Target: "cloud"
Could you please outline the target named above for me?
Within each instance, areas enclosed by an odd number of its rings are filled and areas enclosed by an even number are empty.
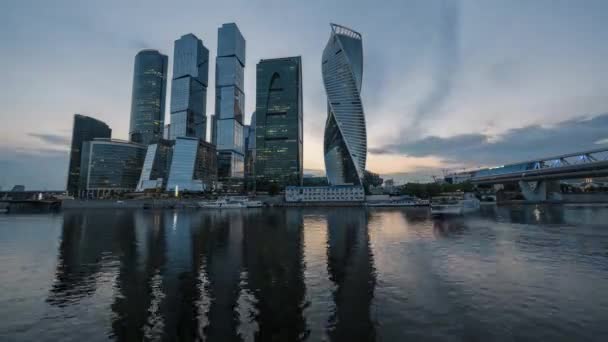
[[[453,86],[455,75],[459,67],[460,49],[459,29],[460,31],[459,20],[460,13],[458,3],[454,1],[446,1],[441,2],[439,25],[437,35],[437,50],[434,56],[434,68],[432,72],[432,84],[431,88],[416,104],[413,120],[414,129],[416,129],[420,122],[425,117],[433,114],[447,101]]]
[[[29,133],[26,135],[40,139],[43,142],[48,144],[57,145],[67,146],[71,143],[71,138],[68,136],[54,134],[40,133]]]
[[[402,154],[415,157],[426,157],[433,156],[452,164],[470,166],[490,166],[573,152],[597,148],[597,142],[605,139],[608,126],[608,112],[594,117],[590,119],[582,118],[564,121],[554,125],[546,127],[534,125],[509,130],[498,136],[492,136],[481,133],[464,134],[447,137],[428,136],[417,140],[389,144],[376,148],[369,148],[370,154]]]

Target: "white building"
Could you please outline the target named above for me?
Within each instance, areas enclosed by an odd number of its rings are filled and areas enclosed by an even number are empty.
[[[338,186],[312,186],[308,187],[288,186],[285,189],[285,200],[288,202],[361,202],[365,200],[365,194],[362,186],[344,185]]]

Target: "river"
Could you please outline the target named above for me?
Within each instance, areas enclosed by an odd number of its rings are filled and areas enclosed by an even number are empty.
[[[553,206],[486,207],[475,215],[458,218],[431,218],[427,209],[305,208],[254,209],[225,211],[183,210],[87,210],[35,215],[0,215],[0,341],[140,341],[144,340],[271,341],[608,341],[608,208]]]

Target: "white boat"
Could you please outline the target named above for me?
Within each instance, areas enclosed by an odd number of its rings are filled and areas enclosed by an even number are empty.
[[[472,212],[478,211],[480,208],[480,201],[471,193],[456,193],[450,193],[431,198],[431,215],[461,215]]]
[[[426,204],[421,201],[418,201],[407,200],[403,201],[386,201],[370,202],[366,202],[365,205],[369,207],[412,207],[428,205],[428,201]]]
[[[232,197],[221,198],[215,201],[207,202],[199,202],[199,206],[202,208],[213,208],[218,209],[225,208],[223,209],[234,208],[259,208],[264,206],[262,202],[254,200],[250,200],[245,197],[236,196]]]
[[[210,209],[232,209],[247,208],[246,204],[240,201],[235,201],[223,199],[217,199],[219,200],[208,202],[200,202],[198,203],[201,208]]]
[[[261,201],[251,200],[246,200],[244,202],[247,208],[258,208],[263,207],[263,203]]]

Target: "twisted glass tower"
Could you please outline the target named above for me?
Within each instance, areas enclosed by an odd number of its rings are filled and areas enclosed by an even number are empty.
[[[362,40],[361,34],[350,29],[336,24],[330,24],[332,31],[330,38],[324,50],[322,60],[322,72],[324,85],[328,100],[328,114],[324,136],[324,155],[327,177],[330,185],[362,185],[365,170],[367,149],[365,117],[360,95],[362,82],[363,63]]]

